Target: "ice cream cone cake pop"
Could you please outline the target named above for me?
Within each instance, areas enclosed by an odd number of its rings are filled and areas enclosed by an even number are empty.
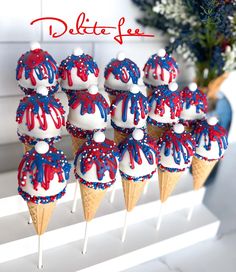
[[[108,121],[108,117],[110,113],[110,109],[109,105],[104,97],[98,91],[98,87],[92,84],[86,92],[79,92],[71,97],[69,101],[69,112],[67,124],[67,129],[70,134],[72,138],[73,150],[75,154],[79,148],[86,140],[86,138],[92,136],[94,132],[99,130],[103,131],[106,129]]]
[[[197,190],[203,186],[207,178],[218,161],[223,157],[224,153],[228,146],[227,131],[223,127],[219,125],[216,117],[210,117],[206,120],[200,121],[197,125],[194,131],[196,142],[196,152],[193,158],[192,167],[192,171],[194,183],[194,189]]]
[[[35,145],[36,146],[24,155],[22,160],[19,165],[18,172],[18,191],[19,193],[27,203],[34,227],[36,232],[39,237],[39,258],[38,267],[42,269],[42,249],[40,245],[41,236],[46,230],[57,201],[59,199],[65,194],[67,182],[69,178],[70,166],[63,152],[58,150],[54,147],[48,145],[45,141],[40,141]]]
[[[159,180],[160,194],[160,198],[161,202],[165,202],[172,192],[180,178],[183,172],[186,168],[190,167],[195,150],[195,142],[191,134],[184,131],[184,126],[181,124],[175,124],[172,129],[164,132],[158,142],[160,153],[159,168],[158,172]]]
[[[147,119],[148,127],[148,133],[154,138],[159,138],[163,132],[167,129],[172,125],[178,122],[182,109],[182,104],[180,96],[178,89],[178,84],[174,82],[167,85],[162,85],[158,87],[149,99],[150,110],[149,115]]]
[[[108,188],[113,185],[116,180],[119,173],[118,169],[119,165],[119,151],[116,145],[113,141],[106,139],[104,133],[99,131],[94,133],[93,139],[87,140],[78,151],[76,155],[75,162],[75,174],[76,178],[80,185],[81,196],[82,200],[85,221],[88,222],[93,219]],[[86,229],[83,253],[86,253],[88,235],[87,234],[87,223],[86,224]]]
[[[123,229],[122,242],[124,242],[126,237],[128,212],[131,212],[136,205],[140,197],[147,182],[151,179],[153,175],[157,170],[158,158],[159,155],[158,148],[156,141],[148,136],[142,129],[135,129],[132,134],[119,144],[120,156],[120,163],[119,167],[122,180],[123,191],[124,195],[126,211],[127,211],[125,218],[124,228]]]
[[[189,84],[189,86],[184,88],[180,93],[181,98],[183,102],[183,109],[182,109],[180,117],[181,121],[184,125],[186,130],[191,131],[194,129],[194,125],[195,125],[197,120],[202,119],[204,119],[207,112],[208,108],[207,96],[198,88],[196,83],[192,82],[194,83]]]
[[[62,61],[59,68],[61,80],[60,83],[63,91],[69,96],[74,94],[78,91],[84,90],[86,91],[90,85],[97,85],[98,83],[99,68],[98,68],[97,64],[91,56],[87,54],[85,54],[81,48],[75,48],[72,55],[68,56],[66,59]]]
[[[119,144],[120,156],[120,163],[119,167],[121,175],[126,208],[129,213],[135,206],[143,190],[145,184],[150,180],[157,169],[158,157],[158,147],[155,140],[151,138],[141,129],[135,129],[132,134]]]
[[[59,140],[61,137],[61,131],[63,126],[65,126],[65,112],[62,105],[59,100],[52,96],[48,96],[48,88],[40,86],[42,87],[37,87],[35,95],[27,96],[22,99],[18,107],[16,116],[16,120],[18,124],[18,134],[20,141],[25,145],[26,151],[34,145],[40,140],[43,140],[49,143],[52,143]]]
[[[161,48],[158,52],[158,53],[151,56],[146,63],[143,69],[144,73],[143,81],[147,88],[147,95],[150,96],[155,90],[159,85],[166,85],[176,80],[177,77],[179,72],[178,70],[178,66],[174,58],[167,54],[165,49]]]
[[[111,103],[113,102],[116,96],[117,95],[126,92],[130,90],[130,86],[134,84],[138,84],[138,81],[140,77],[140,71],[137,65],[131,60],[125,56],[124,52],[119,52],[121,53],[118,53],[116,58],[111,60],[106,67],[104,72],[105,82],[104,84],[105,90],[109,95]]]
[[[40,86],[44,86],[48,88],[49,94],[53,94],[57,91],[59,87],[58,81],[58,69],[56,61],[53,58],[48,52],[41,49],[39,43],[31,43],[31,50],[22,55],[18,61],[16,71],[16,79],[21,89],[28,95],[35,93],[35,89]]]
[[[149,105],[147,97],[142,94],[140,89],[138,85],[131,85],[129,92],[125,92],[117,95],[111,108],[111,119],[112,119],[111,123],[114,129],[114,138],[116,143],[118,144],[130,134],[136,128],[141,128],[146,129],[146,122],[149,110]]]

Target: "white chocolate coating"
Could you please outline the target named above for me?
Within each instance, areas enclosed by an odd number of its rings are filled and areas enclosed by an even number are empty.
[[[155,100],[154,102],[151,109],[149,113],[149,117],[154,120],[160,123],[177,123],[179,119],[180,118],[176,117],[173,119],[171,119],[171,111],[170,107],[169,107],[166,105],[164,106],[165,112],[163,116],[158,115],[160,114],[155,114],[156,102]]]
[[[215,141],[211,141],[211,148],[210,150],[206,150],[204,146],[205,143],[204,138],[203,136],[200,141],[199,145],[196,149],[196,154],[197,154],[210,160],[218,160],[220,158],[219,153],[219,147],[217,142]],[[225,150],[226,149],[222,148],[222,153],[221,157],[224,154]],[[208,138],[207,141],[208,143]]]
[[[49,83],[47,76],[46,74],[45,77],[45,78],[41,80],[39,80],[34,70],[33,71],[33,77],[35,78],[36,84],[37,85],[32,85],[31,80],[30,78],[26,79],[24,75],[25,75],[25,70],[23,67],[23,71],[22,76],[18,81],[19,85],[25,88],[31,88],[29,89],[36,88],[42,86],[48,87],[53,86],[55,86],[57,82],[56,78],[52,83]]]
[[[48,126],[47,130],[44,130],[40,129],[40,124],[35,115],[34,118],[35,125],[33,129],[29,131],[27,126],[26,123],[26,115],[24,112],[22,123],[18,124],[18,131],[21,135],[25,135],[24,134],[34,138],[44,139],[47,138],[57,137],[61,135],[61,130],[62,128],[57,129],[54,124],[53,120],[50,115],[45,113],[46,119]],[[51,112],[51,113],[55,120],[56,120],[56,115],[54,111]],[[39,110],[39,115],[43,114],[42,113],[42,111],[40,108]],[[55,109],[57,112],[60,117],[61,115],[59,111],[59,110]]]
[[[130,166],[130,159],[128,151],[126,151],[120,163],[119,167],[121,171],[130,176],[135,177],[139,177],[147,175],[152,173],[157,167],[157,166],[154,159],[154,163],[152,165],[150,164],[149,163],[145,157],[145,156],[142,151],[140,151],[140,155],[142,160],[142,164],[139,165],[138,163],[134,162],[134,168],[133,170]],[[153,157],[155,158],[155,154],[152,152],[153,153]]]
[[[102,118],[99,110],[97,106],[95,108],[95,112],[92,114],[85,113],[84,115],[81,115],[81,105],[79,105],[76,109],[72,109],[70,106],[69,110],[68,121],[73,125],[84,130],[89,130],[102,129],[107,127],[107,122]]]
[[[97,176],[96,166],[94,163],[90,170],[83,175],[80,170],[80,162],[81,154],[78,158],[77,162],[78,162],[76,166],[76,172],[80,177],[86,181],[91,182],[96,182],[105,183],[110,182],[112,181],[109,174],[109,170],[105,171],[104,176],[102,180],[99,180]],[[115,179],[119,178],[120,175],[118,170],[117,170]],[[117,161],[117,165],[119,165],[118,160]]]
[[[198,114],[196,111],[196,106],[194,105],[190,105],[190,106],[187,110],[186,107],[186,103],[183,103],[183,108],[180,115],[180,118],[184,120],[196,120],[203,119],[205,117],[205,113],[204,112],[200,110],[200,111]]]
[[[192,157],[190,157],[189,161],[186,165],[182,154],[183,153],[179,153],[181,154],[181,159],[180,164],[176,164],[174,160],[174,156],[173,158],[172,153],[171,151],[169,156],[166,156],[164,153],[165,146],[163,146],[160,151],[160,158],[159,163],[164,167],[178,169],[184,169],[190,166],[192,161]],[[172,143],[170,149],[172,149],[173,145]],[[186,150],[183,146],[183,150],[186,151]]]
[[[122,107],[123,101],[120,101],[116,107],[115,113],[112,117],[111,115],[112,120],[118,127],[125,128],[132,128],[136,127],[137,128],[141,128],[146,126],[146,122],[148,115],[145,116],[145,118],[142,118],[140,115],[140,119],[137,125],[134,124],[134,114],[130,114],[132,113],[128,110],[127,113],[127,118],[126,122],[123,122],[122,117]],[[131,101],[129,101],[128,104],[128,109],[131,107]]]
[[[143,80],[144,84],[145,83],[153,86],[156,87],[160,85],[168,84],[169,83],[169,79],[170,75],[168,71],[165,69],[163,70],[164,76],[164,81],[160,79],[161,71],[161,67],[159,66],[158,65],[157,70],[158,77],[156,80],[153,76],[153,75],[155,71],[154,69],[150,69],[149,74],[147,79],[144,75]]]
[[[53,179],[50,182],[49,189],[47,190],[41,187],[40,182],[36,191],[33,187],[33,184],[30,182],[31,180],[29,176],[29,174],[27,174],[27,181],[25,186],[21,186],[21,189],[25,192],[31,195],[31,197],[36,196],[36,197],[40,197],[53,196],[58,194],[66,187],[67,183],[66,181],[62,182],[59,182],[59,180],[57,174],[55,174]]]
[[[133,83],[131,77],[127,83],[125,83],[120,80],[116,79],[114,75],[112,74],[110,74],[108,78],[109,79],[105,79],[105,86],[113,90],[129,91],[131,86],[132,84],[133,86]],[[128,71],[127,72],[128,74]]]
[[[75,67],[71,69],[71,76],[73,84],[74,85],[70,86],[69,87],[67,77],[65,80],[61,79],[60,83],[62,88],[73,90],[81,90],[88,89],[90,85],[97,85],[98,83],[98,77],[96,77],[93,73],[89,73],[88,75],[88,79],[85,81],[84,81],[79,77],[77,75],[77,67],[76,69]]]

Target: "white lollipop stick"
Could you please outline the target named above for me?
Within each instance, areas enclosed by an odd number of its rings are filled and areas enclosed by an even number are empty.
[[[114,201],[116,189],[115,187],[116,183],[115,183],[112,189],[110,196],[110,203],[113,203]]]
[[[187,220],[190,221],[192,218],[192,214],[193,216],[194,209],[196,205],[196,192],[194,191],[193,190],[192,201],[193,199],[192,204],[189,208],[187,216]]]
[[[147,182],[145,186],[143,191],[143,195],[146,195],[148,190],[149,182]]]
[[[41,235],[38,235],[38,269],[42,269],[43,268],[42,259],[42,242]]]
[[[190,221],[192,218],[193,213],[195,205],[192,205],[189,209],[187,217],[187,221]]]
[[[78,182],[77,180],[75,186],[74,197],[72,207],[71,213],[72,212],[73,214],[76,210],[78,195]]]
[[[31,215],[29,215],[28,224],[32,224],[32,219]]]
[[[84,242],[82,252],[82,254],[86,254],[87,250],[88,238],[88,226],[89,222],[86,222],[85,231],[84,238]]]
[[[128,222],[128,212],[126,209],[124,224],[123,228],[122,239],[121,240],[123,244],[124,242],[126,237]]]
[[[160,203],[159,211],[159,215],[157,220],[156,229],[158,231],[159,231],[163,218],[164,203]]]

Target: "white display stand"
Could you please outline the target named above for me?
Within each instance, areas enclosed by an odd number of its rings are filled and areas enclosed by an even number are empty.
[[[110,202],[111,189],[107,194],[100,207],[95,218],[90,224],[90,230],[87,253],[82,255],[82,248],[85,223],[83,219],[83,214],[80,197],[78,201],[76,213],[71,213],[75,185],[73,181],[69,184],[66,196],[58,202],[47,231],[44,236],[44,264],[43,271],[112,271],[120,271],[186,247],[215,236],[217,232],[220,222],[202,203],[205,192],[205,187],[196,192],[192,191],[192,176],[187,172],[181,179],[174,192],[167,202],[163,214],[163,220],[159,231],[155,231],[159,207],[159,192],[156,174],[151,181],[146,194],[143,194],[136,208],[130,213],[126,241],[122,244],[121,239],[125,213],[124,206],[123,192],[119,180],[117,183],[114,201]],[[0,199],[0,271],[16,271],[20,264],[21,271],[27,272],[37,271],[37,237],[32,225],[28,224],[28,213],[26,204],[17,194]],[[193,200],[196,204],[191,221],[187,221],[188,210],[192,206]],[[14,176],[11,171],[8,177]],[[5,182],[8,175],[4,174]]]

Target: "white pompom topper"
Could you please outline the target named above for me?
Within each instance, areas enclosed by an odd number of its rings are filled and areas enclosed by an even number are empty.
[[[83,54],[83,50],[82,49],[78,47],[79,48],[75,48],[73,51],[73,55],[78,56],[82,55]]]
[[[43,141],[40,141],[36,143],[35,147],[35,151],[40,154],[44,154],[48,152],[49,148],[49,144],[47,142]]]
[[[188,86],[189,90],[193,92],[197,90],[197,84],[194,82],[190,83]]]
[[[178,88],[178,84],[175,82],[173,82],[169,84],[168,87],[170,91],[176,91]]]
[[[207,123],[212,126],[216,125],[218,122],[218,121],[217,117],[213,116],[212,117],[208,117],[207,119]]]
[[[136,94],[140,92],[140,89],[138,85],[136,84],[134,84],[130,86],[130,92],[134,94]]]
[[[99,131],[95,132],[93,136],[93,140],[98,143],[106,141],[105,140],[105,134],[103,132]]]
[[[99,90],[97,85],[91,85],[90,87],[89,85],[88,92],[93,95],[97,94]]]
[[[141,129],[135,129],[132,133],[132,137],[136,140],[138,141],[143,139],[144,135],[144,131]]]
[[[31,42],[30,44],[30,48],[32,51],[38,49],[42,48],[41,47],[39,43],[37,42]]]
[[[184,131],[184,126],[181,124],[175,124],[173,127],[174,132],[178,134],[182,134]]]
[[[119,61],[123,61],[126,57],[125,53],[124,52],[120,52],[117,54],[117,58]]]
[[[164,48],[160,48],[162,49],[159,49],[157,55],[162,58],[164,58],[166,54],[166,50]]]
[[[44,96],[47,96],[49,91],[48,90],[45,86],[40,86],[36,88],[36,93],[40,94]]]

